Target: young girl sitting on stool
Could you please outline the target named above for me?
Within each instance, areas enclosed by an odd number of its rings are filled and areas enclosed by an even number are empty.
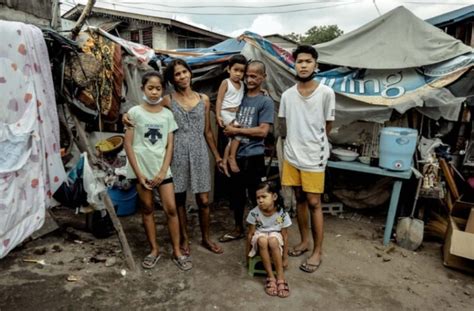
[[[288,214],[277,204],[278,192],[276,185],[274,183],[264,182],[257,187],[256,195],[258,206],[254,208],[250,211],[246,220],[249,224],[247,244],[248,257],[254,257],[258,252],[261,257],[267,276],[265,286],[265,292],[271,296],[278,296],[282,298],[288,297],[290,293],[289,288],[284,276],[284,269],[288,264],[288,232],[287,228],[291,225],[291,220]],[[272,268],[272,260],[276,269],[276,279],[275,277]]]

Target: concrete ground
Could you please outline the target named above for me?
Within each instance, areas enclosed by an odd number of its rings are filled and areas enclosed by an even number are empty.
[[[427,242],[415,253],[395,246],[384,249],[381,244],[383,231],[384,217],[375,215],[369,216],[347,212],[341,216],[326,216],[323,263],[316,273],[310,275],[297,269],[304,257],[290,259],[289,267],[286,272],[291,292],[290,298],[267,297],[263,289],[264,277],[249,277],[244,262],[244,240],[223,244],[225,253],[217,256],[199,246],[200,238],[197,215],[191,212],[190,219],[192,242],[193,270],[182,273],[170,260],[170,244],[162,211],[157,212],[159,241],[164,256],[153,270],[134,275],[128,271],[121,254],[119,242],[115,235],[106,239],[98,240],[88,233],[75,229],[84,225],[84,217],[65,210],[55,210],[54,214],[63,228],[38,240],[25,243],[0,261],[0,310],[236,310],[424,310],[471,310],[474,303],[474,277],[443,267],[439,243]],[[139,215],[121,218],[137,263],[147,254],[147,247]],[[233,223],[230,211],[224,207],[213,209],[212,222],[213,239],[217,239]],[[299,238],[296,222],[290,229],[290,244],[295,244]],[[23,261],[25,259],[45,260],[45,265]],[[123,268],[127,274],[122,275]]]

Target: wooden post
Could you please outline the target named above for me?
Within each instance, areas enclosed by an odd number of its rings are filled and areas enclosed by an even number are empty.
[[[133,258],[133,255],[129,246],[128,241],[120,221],[117,216],[112,202],[106,190],[102,195],[106,209],[112,221],[114,227],[117,231],[118,236],[120,241],[127,265],[131,271],[136,273],[139,272]]]
[[[440,166],[442,170],[447,183],[450,190],[453,196],[454,201],[457,201],[460,196],[459,192],[456,185],[455,181],[451,173],[451,171],[445,159],[441,158],[440,157],[439,162]]]
[[[61,29],[61,20],[60,7],[59,0],[52,0],[52,13],[51,28],[52,28],[57,31],[60,31]]]
[[[107,211],[112,221],[114,227],[118,234],[119,241],[120,241],[127,265],[132,272],[139,273],[140,271],[136,265],[124,231],[120,221],[117,216],[112,202],[106,190],[102,195],[103,200]],[[74,121],[78,137],[81,142],[79,144],[76,140],[76,144],[81,152],[87,152],[89,158],[92,165],[96,166],[97,162],[97,159],[95,155],[94,149],[91,147],[85,132],[76,116],[70,113]]]
[[[72,30],[71,28],[72,35],[72,39],[75,40],[87,18],[92,10],[93,7],[96,1],[97,0],[88,0],[88,1],[78,20],[77,20],[75,25]]]

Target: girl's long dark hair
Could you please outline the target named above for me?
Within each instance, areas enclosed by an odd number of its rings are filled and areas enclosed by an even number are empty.
[[[280,194],[280,187],[277,183],[270,181],[266,181],[261,183],[257,186],[256,191],[260,190],[264,190],[272,194],[277,194],[277,199],[275,202],[276,207],[278,212],[279,212],[283,209],[284,205],[283,199],[281,195]]]

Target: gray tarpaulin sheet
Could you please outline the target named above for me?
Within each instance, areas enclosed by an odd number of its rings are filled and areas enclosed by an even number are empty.
[[[351,67],[371,69],[398,69],[424,66],[441,62],[472,51],[473,49],[428,23],[420,19],[404,7],[398,7],[363,26],[353,31],[343,35],[329,42],[323,43],[315,46],[318,50],[320,63]]]

